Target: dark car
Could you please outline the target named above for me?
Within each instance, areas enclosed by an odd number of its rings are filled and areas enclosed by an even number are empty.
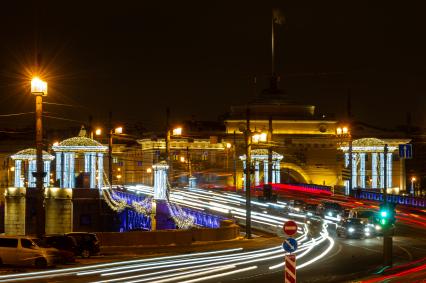
[[[317,209],[318,205],[316,204],[307,204],[304,209],[308,216],[312,216],[317,214]]]
[[[341,221],[338,226],[336,232],[338,237],[353,238],[361,238],[368,237],[372,234],[371,228],[366,225],[363,220],[356,218],[349,218]]]
[[[66,235],[47,235],[43,236],[42,241],[47,245],[55,248],[60,251],[63,259],[64,263],[75,262],[75,255],[77,255],[77,244],[74,238],[71,237]]]
[[[76,255],[78,255],[84,258],[87,258],[94,255],[98,255],[100,251],[100,247],[98,238],[97,238],[96,234],[92,233],[84,232],[71,232],[73,233],[68,233],[64,235],[69,236],[76,240],[77,248]]]
[[[340,220],[344,211],[344,210],[338,203],[332,202],[324,202],[320,204],[319,204],[317,208],[317,213],[325,218],[332,218]]]

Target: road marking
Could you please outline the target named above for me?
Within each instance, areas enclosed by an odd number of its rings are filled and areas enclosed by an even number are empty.
[[[413,256],[412,255],[407,249],[402,247],[403,246],[397,245],[396,246],[398,247],[402,250],[408,254],[409,260],[410,261],[414,260],[413,259]]]

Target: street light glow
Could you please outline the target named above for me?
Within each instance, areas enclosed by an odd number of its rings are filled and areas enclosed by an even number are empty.
[[[226,148],[229,149],[230,149],[232,145],[230,144],[232,143],[226,143]]]
[[[95,134],[96,136],[100,136],[102,132],[102,131],[99,127],[97,130],[96,128]]]
[[[118,127],[116,128],[115,129],[115,134],[122,134],[123,132],[123,128],[122,127]]]
[[[31,93],[33,94],[40,95],[47,95],[47,82],[44,81],[37,77],[34,77],[31,81]]]
[[[173,129],[173,131],[172,131],[174,136],[181,136],[182,134],[182,128],[180,127]]]

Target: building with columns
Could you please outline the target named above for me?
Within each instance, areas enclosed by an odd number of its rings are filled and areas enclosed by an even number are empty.
[[[272,179],[270,182],[268,179],[269,162],[268,161],[268,149],[255,149],[251,151],[251,160],[254,167],[254,185],[257,186],[263,183],[280,183],[281,174],[280,170],[281,166],[280,163],[283,158],[283,156],[275,152],[272,153]],[[245,154],[239,157],[243,164],[243,170],[244,172],[247,166],[246,161],[246,156]],[[246,175],[247,174],[243,173],[243,180],[242,184],[245,184]]]
[[[35,188],[36,186],[36,178],[33,174],[37,172],[36,161],[36,149],[32,148],[27,148],[29,149],[22,150],[11,156],[11,159],[14,160],[14,187],[17,188],[24,188],[22,187]],[[44,187],[50,187],[50,177],[51,161],[55,158],[47,152],[43,150],[43,159],[44,171],[46,174],[44,178]]]
[[[55,153],[56,157],[56,177],[57,185],[61,188],[74,188],[77,186],[76,182],[76,178],[81,181],[78,187],[95,188],[100,188],[104,186],[104,154],[107,152],[108,148],[95,140],[82,136],[67,139],[53,146],[52,149]]]
[[[350,161],[350,149],[349,142],[346,142],[339,147],[344,152],[344,166],[349,168],[349,162],[352,162],[352,188],[358,188],[376,190],[381,190],[386,186],[390,192],[397,194],[399,193],[400,188],[404,188],[403,180],[405,179],[404,159],[400,159],[395,156],[395,152],[397,152],[399,144],[405,144],[411,141],[407,139],[388,139],[366,138],[357,139],[352,142],[352,161]],[[345,187],[349,187],[349,180],[345,180]],[[385,145],[387,145],[387,152],[385,156]]]

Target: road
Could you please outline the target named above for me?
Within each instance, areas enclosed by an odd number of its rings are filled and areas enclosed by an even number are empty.
[[[160,282],[283,282],[283,263],[284,253],[280,245],[276,247],[253,250],[244,250],[238,247],[229,249],[128,261],[123,261],[78,267],[0,276],[0,282]],[[279,212],[287,203],[266,204],[253,201],[253,220],[255,225],[270,232],[280,230],[283,222],[290,218],[296,220],[299,226],[298,235],[299,248],[296,253],[298,268],[297,272],[298,282],[343,282],[367,277],[380,269],[382,260],[381,243],[381,237],[360,240],[354,239],[342,239],[336,237],[334,224],[329,221],[323,225],[321,232],[312,238],[308,236],[308,226],[304,224],[306,215],[302,213],[285,213]],[[175,190],[171,195],[172,199],[180,204],[199,209],[208,209],[232,216],[244,223],[244,199],[236,194],[197,190]],[[408,263],[422,258],[426,253],[426,230],[401,223],[397,225],[394,241],[394,260],[396,265]],[[140,192],[149,193],[149,189],[141,187]]]

